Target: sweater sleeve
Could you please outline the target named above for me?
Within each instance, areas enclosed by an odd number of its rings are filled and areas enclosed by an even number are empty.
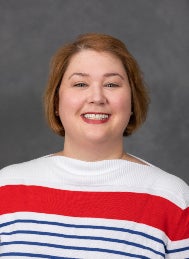
[[[180,210],[180,215],[171,215],[174,217],[178,217],[175,228],[176,229],[174,239],[169,241],[166,250],[166,254],[167,254],[166,258],[171,259],[179,259],[177,258],[184,259],[189,258],[189,204],[188,206],[189,188],[188,191],[184,196],[186,200],[186,207]]]

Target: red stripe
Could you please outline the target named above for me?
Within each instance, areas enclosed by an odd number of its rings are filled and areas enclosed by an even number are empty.
[[[90,192],[59,190],[45,187],[16,185],[9,185],[0,188],[0,195],[1,199],[0,204],[0,214],[12,213],[21,211],[34,212],[63,215],[67,216],[80,217],[103,218],[133,221],[149,225],[164,231],[171,240],[179,240],[189,238],[189,208],[183,210],[174,204],[167,200],[158,196],[146,194],[127,192]]]

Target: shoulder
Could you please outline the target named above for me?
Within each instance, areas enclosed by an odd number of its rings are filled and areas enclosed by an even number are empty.
[[[47,157],[39,157],[41,158],[32,159],[32,160],[20,163],[7,166],[0,170],[0,185],[2,184],[3,180],[10,179],[14,179],[26,176],[28,177],[28,176],[32,175],[37,177],[37,176],[39,173],[39,171],[44,170],[44,169],[49,167],[48,163],[47,165],[45,158]]]
[[[144,160],[135,156],[131,155],[132,159],[129,163],[127,160],[122,160],[122,170],[127,173],[123,174],[123,172],[119,182],[120,184],[124,182],[130,189],[140,193],[145,193],[155,195],[166,199],[183,208],[189,207],[189,187],[186,182],[185,182],[180,178],[159,168]]]
[[[136,166],[137,168],[136,173],[137,171],[139,176],[140,174],[140,185],[142,186],[149,191],[149,193],[163,197],[170,200],[174,203],[183,208],[185,208],[189,206],[189,187],[187,183],[180,178],[157,167],[143,160],[140,161],[144,161],[146,165],[142,165]]]
[[[152,168],[153,180],[154,180],[153,185],[160,188],[161,189],[166,189],[179,195],[179,193],[182,193],[189,194],[189,187],[186,182],[177,176],[167,172],[157,167],[153,166]]]

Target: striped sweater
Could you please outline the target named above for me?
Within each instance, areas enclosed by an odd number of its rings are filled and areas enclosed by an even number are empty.
[[[189,187],[180,179],[163,171],[156,167],[149,164],[144,165],[122,160],[109,160],[94,162],[86,162],[59,156],[47,156],[27,162],[6,167],[0,171],[0,258],[36,258],[113,259],[125,258],[160,259],[164,258],[175,259],[184,259],[189,258]]]

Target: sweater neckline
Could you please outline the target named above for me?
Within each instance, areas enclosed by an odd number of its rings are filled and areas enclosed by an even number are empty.
[[[88,174],[91,175],[107,174],[105,173],[115,172],[115,171],[124,167],[124,169],[128,168],[129,172],[132,169],[150,168],[152,165],[141,159],[139,159],[147,164],[140,164],[135,162],[127,161],[129,160],[117,159],[106,160],[94,161],[85,161],[72,158],[64,156],[50,154],[50,155],[44,157],[54,161],[57,165],[57,166],[65,170],[70,172],[71,171],[78,175],[84,175]]]

